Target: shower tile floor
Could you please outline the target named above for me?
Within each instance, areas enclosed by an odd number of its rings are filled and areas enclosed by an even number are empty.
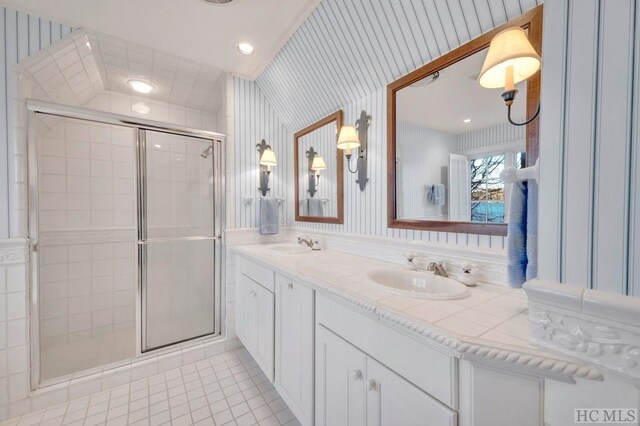
[[[71,401],[0,423],[1,426],[26,425],[190,425],[274,425],[299,425],[298,421],[247,351],[243,348],[231,351],[200,361],[83,398]]]

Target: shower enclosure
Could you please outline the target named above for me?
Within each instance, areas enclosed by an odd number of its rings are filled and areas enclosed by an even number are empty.
[[[224,136],[220,134],[50,103],[28,101],[29,236],[32,246],[31,296],[32,340],[32,388],[92,372],[107,365],[130,360],[145,353],[195,339],[220,335],[221,289],[221,246],[223,178],[222,143]]]

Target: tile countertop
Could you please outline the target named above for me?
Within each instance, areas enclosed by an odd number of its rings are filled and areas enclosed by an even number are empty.
[[[370,304],[379,309],[392,312],[403,318],[441,333],[455,339],[463,337],[473,338],[488,343],[495,343],[529,349],[534,348],[529,343],[529,323],[527,298],[523,290],[487,284],[471,288],[471,295],[463,299],[441,301],[392,295],[366,277],[367,273],[380,268],[403,270],[402,266],[396,263],[386,262],[336,251],[324,250],[298,254],[282,254],[268,250],[268,244],[235,246],[231,249],[237,253],[246,256],[275,270],[295,277],[314,286],[318,289],[329,289]]]

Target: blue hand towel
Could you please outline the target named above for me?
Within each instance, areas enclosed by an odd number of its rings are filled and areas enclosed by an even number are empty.
[[[260,220],[259,231],[261,235],[273,234],[277,234],[279,230],[279,204],[277,198],[267,197],[260,197],[260,211],[259,215]]]
[[[445,186],[442,184],[434,184],[429,188],[428,197],[432,204],[439,206],[443,206],[445,203]]]
[[[537,264],[538,252],[538,185],[534,180],[527,182],[527,233],[526,237],[527,257],[526,280],[528,281],[538,277],[538,266]]]
[[[526,276],[528,260],[527,255],[527,182],[519,181],[511,185],[507,245],[508,269],[508,284],[512,287],[520,289],[526,280]]]
[[[308,214],[309,216],[318,217],[322,217],[324,216],[323,209],[323,201],[320,199],[315,198],[311,198],[309,199],[308,200]]]

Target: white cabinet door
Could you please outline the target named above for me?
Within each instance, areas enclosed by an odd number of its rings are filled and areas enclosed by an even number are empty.
[[[269,291],[243,274],[238,274],[236,286],[236,334],[269,379],[273,382],[274,360],[274,295]]]
[[[303,425],[313,425],[313,399],[314,315],[314,297],[313,292],[310,288],[276,274],[276,347],[275,384],[281,396]]]
[[[367,426],[454,426],[458,423],[456,413],[395,373],[371,358],[367,358],[367,372],[365,384],[367,391]]]
[[[255,339],[256,345],[255,350],[252,354],[256,361],[271,382],[274,378],[274,295],[268,290],[256,283],[251,282],[253,288],[251,295],[254,300],[255,305],[251,308],[255,311],[255,315],[252,315],[253,320],[251,329],[255,331]]]
[[[316,426],[364,426],[366,422],[366,415],[364,378],[366,365],[366,356],[357,349],[319,324],[316,328],[316,370],[315,399],[316,403],[315,412]]]

